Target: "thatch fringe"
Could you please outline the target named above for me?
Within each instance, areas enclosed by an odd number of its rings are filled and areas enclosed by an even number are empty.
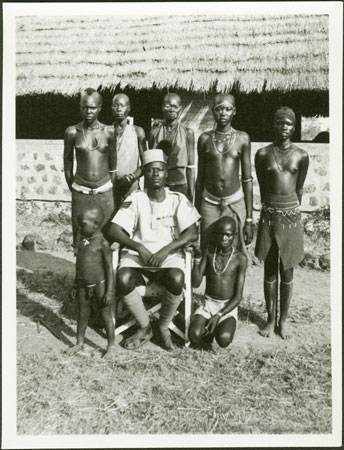
[[[216,83],[219,90],[229,90],[238,81],[244,92],[278,89],[284,91],[295,89],[328,90],[328,16],[322,16],[240,16],[228,17],[192,16],[150,17],[104,17],[21,17],[17,19],[17,95],[53,92],[71,96],[85,86],[110,88],[119,84],[138,89],[156,87],[176,86],[201,92],[209,90]]]

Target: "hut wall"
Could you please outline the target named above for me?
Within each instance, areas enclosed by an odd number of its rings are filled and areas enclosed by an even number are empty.
[[[16,140],[17,171],[16,198],[20,200],[27,200],[70,201],[71,197],[65,181],[63,169],[63,140]],[[330,189],[329,178],[329,144],[321,144],[299,143],[301,147],[308,151],[310,155],[310,166],[305,186],[302,207],[302,211],[311,211],[325,205],[329,204]],[[256,210],[260,208],[259,191],[253,165],[254,183],[254,206]],[[252,147],[252,163],[254,163],[255,152],[267,143],[253,142]]]

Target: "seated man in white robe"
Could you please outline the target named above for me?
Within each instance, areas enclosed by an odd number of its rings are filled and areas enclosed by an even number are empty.
[[[124,341],[123,345],[129,349],[136,349],[152,338],[152,331],[148,314],[144,306],[142,298],[135,287],[145,284],[146,279],[154,279],[163,285],[166,290],[162,303],[158,327],[162,344],[165,349],[170,350],[174,348],[168,327],[181,301],[184,282],[184,262],[182,248],[186,245],[197,240],[197,223],[200,217],[197,211],[186,197],[181,193],[169,191],[165,186],[167,171],[165,156],[162,150],[158,149],[144,153],[144,159],[143,163],[146,189],[142,191],[136,191],[126,198],[110,225],[110,240],[120,243],[123,248],[117,275],[118,294],[122,297],[125,304],[136,321],[139,327],[136,333]]]

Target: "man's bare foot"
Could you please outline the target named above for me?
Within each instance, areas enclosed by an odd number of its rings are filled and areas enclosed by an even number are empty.
[[[176,349],[176,347],[173,343],[171,337],[170,331],[167,329],[163,329],[159,327],[159,331],[161,342],[162,345],[164,349],[168,351],[172,351]]]
[[[150,340],[153,336],[152,330],[150,325],[144,328],[140,329],[139,329],[131,336],[125,339],[122,344],[124,348],[128,349],[129,350],[135,350],[139,348]]]
[[[273,334],[275,326],[275,324],[273,322],[271,323],[268,322],[263,329],[259,331],[259,334],[264,337],[269,337]]]
[[[282,339],[284,340],[288,340],[291,336],[285,321],[279,323],[279,333]]]
[[[84,345],[82,344],[76,344],[75,346],[71,347],[66,350],[66,354],[68,354],[70,356],[74,355],[84,350]]]
[[[117,349],[113,345],[109,347],[107,347],[107,351],[104,353],[103,358],[109,360],[114,359],[117,355]]]

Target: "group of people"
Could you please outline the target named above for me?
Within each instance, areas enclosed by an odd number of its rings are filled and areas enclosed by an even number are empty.
[[[214,338],[222,348],[228,346],[233,339],[237,321],[237,309],[242,297],[248,260],[246,246],[253,241],[252,207],[253,199],[253,181],[251,165],[251,144],[248,134],[234,129],[231,124],[236,111],[235,98],[227,93],[214,96],[212,108],[215,121],[215,128],[200,135],[197,146],[198,155],[197,180],[195,176],[195,140],[193,131],[179,122],[182,105],[179,95],[174,93],[165,95],[162,105],[164,119],[151,129],[147,142],[144,129],[129,123],[130,99],[124,94],[116,94],[112,101],[113,125],[104,125],[97,120],[102,107],[102,96],[94,89],[86,89],[80,96],[81,122],[68,128],[65,133],[64,156],[65,177],[72,194],[73,243],[76,256],[76,274],[73,295],[77,297],[79,305],[77,344],[69,350],[71,354],[82,350],[88,321],[92,310],[100,309],[107,335],[108,345],[105,357],[111,359],[115,355],[114,345],[113,296],[120,297],[137,323],[137,331],[122,342],[126,349],[137,349],[153,337],[149,316],[137,287],[146,284],[148,280],[158,280],[165,288],[157,330],[161,344],[167,351],[175,348],[168,328],[182,299],[184,280],[183,247],[193,245],[194,251],[192,277],[193,287],[198,287],[205,275],[206,285],[203,303],[192,315],[188,338],[195,347],[208,347]],[[286,322],[293,287],[293,269],[303,258],[303,237],[300,208],[302,191],[309,164],[308,154],[290,141],[295,125],[295,114],[289,107],[281,107],[276,111],[273,125],[276,139],[272,144],[258,150],[255,156],[255,167],[261,195],[262,205],[255,250],[256,256],[264,262],[264,293],[268,316],[267,324],[260,333],[268,338],[276,329],[284,340],[288,337]],[[118,241],[122,249],[115,283],[112,266],[110,245]],[[280,270],[280,315],[277,323],[277,270]],[[145,184],[138,184],[143,175]],[[76,170],[74,175],[74,155],[76,159]]]

